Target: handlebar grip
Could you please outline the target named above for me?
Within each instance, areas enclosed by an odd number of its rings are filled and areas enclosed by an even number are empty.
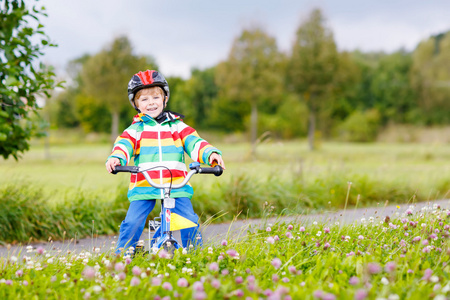
[[[215,174],[213,175],[218,176],[222,175],[223,171],[223,168],[219,165],[214,166],[216,167],[208,168],[199,168],[199,174]]]
[[[112,172],[112,174],[116,174],[120,172],[138,173],[139,171],[139,167],[135,166],[115,166],[115,168]]]

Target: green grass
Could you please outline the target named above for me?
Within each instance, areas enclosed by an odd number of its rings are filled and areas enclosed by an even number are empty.
[[[450,144],[363,144],[323,143],[318,151],[310,152],[305,141],[271,142],[259,145],[256,157],[249,157],[250,146],[244,143],[230,144],[215,143],[223,152],[227,169],[221,177],[198,175],[191,180],[195,190],[193,201],[194,208],[203,221],[222,211],[228,213],[214,222],[230,221],[236,216],[255,218],[262,216],[265,205],[274,206],[274,212],[304,213],[326,209],[343,208],[347,194],[348,182],[352,182],[348,200],[348,205],[369,206],[387,202],[402,204],[448,197],[450,188]],[[93,219],[98,225],[99,233],[109,233],[118,224],[125,214],[108,215],[108,206],[116,207],[122,212],[127,206],[126,194],[129,174],[110,175],[106,172],[104,164],[112,146],[105,144],[80,143],[75,145],[59,144],[50,147],[50,159],[46,159],[44,146],[37,144],[18,162],[11,160],[2,161],[0,167],[0,194],[4,209],[0,216],[3,220],[1,226],[15,229],[2,234],[3,242],[26,241],[28,228],[12,226],[24,218],[36,223],[40,219],[59,224],[59,215],[71,214],[79,205],[79,213],[85,216],[81,221],[70,218],[56,232],[35,230],[32,235],[34,239],[61,238],[61,233],[83,227],[89,228]],[[26,206],[15,214],[7,214],[16,201]],[[36,215],[32,206],[36,203],[46,208]],[[85,230],[80,229],[77,234],[86,235]],[[8,190],[18,191],[8,196]],[[159,214],[155,209],[152,216]]]
[[[399,217],[384,222],[377,216],[364,216],[368,218],[348,225],[312,223],[304,224],[297,220],[287,224],[280,222],[250,229],[249,235],[237,240],[223,240],[220,245],[187,251],[177,250],[173,258],[167,258],[164,252],[147,256],[137,256],[131,260],[129,256],[118,257],[107,251],[72,253],[58,252],[50,248],[22,249],[23,259],[18,259],[19,253],[12,253],[1,261],[0,298],[5,299],[145,299],[150,297],[154,299],[356,299],[446,299],[450,296],[450,252],[449,245],[450,211],[429,207],[425,210],[415,207],[405,212]],[[107,250],[115,244],[105,246]]]

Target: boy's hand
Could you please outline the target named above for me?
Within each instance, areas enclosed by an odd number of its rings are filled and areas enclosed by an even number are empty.
[[[109,173],[111,173],[115,168],[115,166],[119,166],[120,164],[120,160],[118,158],[112,157],[114,158],[110,158],[106,163],[106,168]]]
[[[220,165],[223,169],[226,169],[224,163],[223,159],[222,158],[218,153],[214,152],[210,155],[209,160],[209,164],[212,165],[213,165],[213,163]]]

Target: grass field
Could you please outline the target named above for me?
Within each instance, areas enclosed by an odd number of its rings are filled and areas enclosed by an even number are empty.
[[[330,199],[333,199],[333,192],[340,195],[336,189],[347,191],[347,181],[356,183],[358,178],[379,185],[376,189],[380,190],[388,187],[394,187],[398,190],[416,191],[424,198],[441,198],[450,188],[450,145],[442,144],[427,145],[419,144],[357,144],[323,143],[319,151],[313,152],[308,151],[306,142],[297,141],[293,142],[271,142],[258,146],[257,157],[249,157],[249,144],[215,144],[223,151],[227,169],[222,177],[216,179],[212,176],[195,177],[191,180],[197,191],[202,190],[209,191],[212,185],[219,182],[228,184],[233,178],[250,177],[252,182],[259,182],[263,187],[269,179],[288,180],[309,185],[329,183],[329,179],[338,179],[345,184],[335,185],[329,187]],[[50,146],[50,159],[45,159],[44,146],[36,145],[18,162],[12,159],[0,161],[0,183],[22,183],[42,188],[44,193],[50,202],[58,201],[80,191],[100,194],[106,199],[114,197],[118,186],[127,186],[128,175],[122,174],[114,176],[105,172],[104,163],[112,146],[105,144],[79,144],[75,145]],[[367,195],[361,194],[362,205]],[[414,197],[412,192],[409,196]]]

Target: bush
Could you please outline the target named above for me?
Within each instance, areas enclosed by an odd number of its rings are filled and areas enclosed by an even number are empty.
[[[342,141],[355,142],[370,142],[375,141],[377,135],[380,128],[380,116],[377,110],[372,109],[364,112],[360,111],[356,111],[351,114],[338,128],[338,133],[339,137]]]

